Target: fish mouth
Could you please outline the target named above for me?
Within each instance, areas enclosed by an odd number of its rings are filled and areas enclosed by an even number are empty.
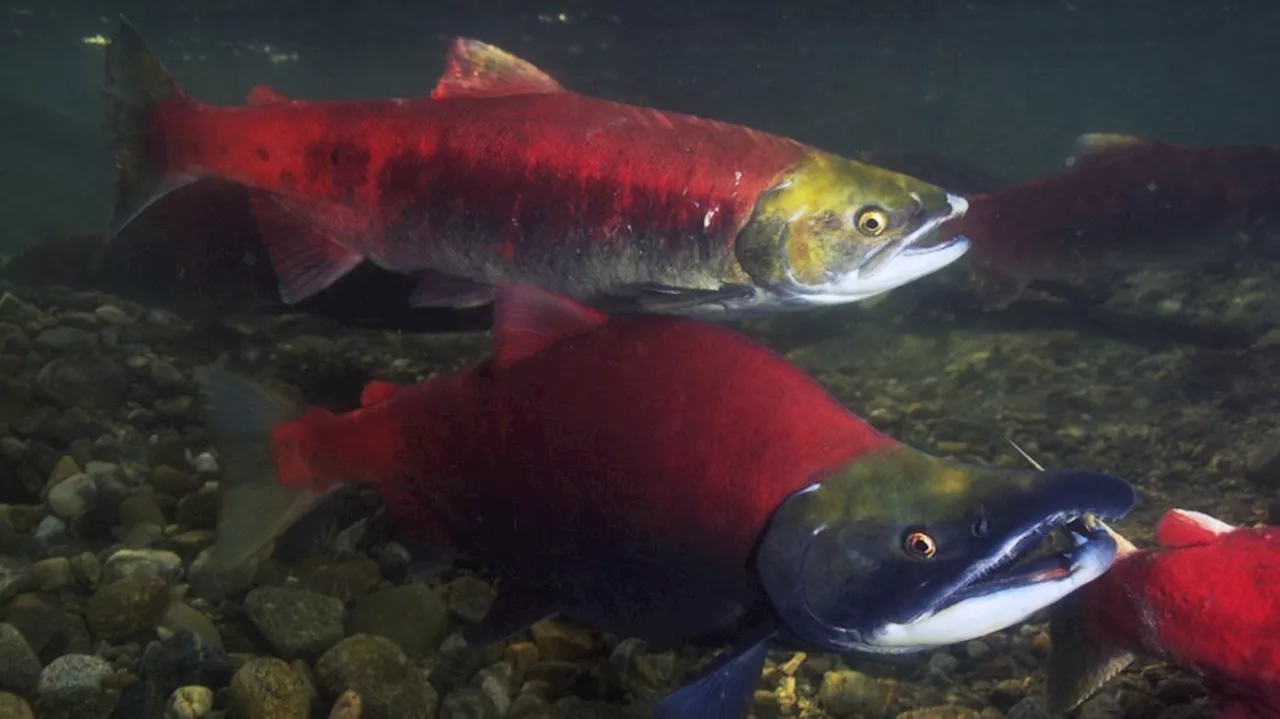
[[[955,252],[958,248],[959,252],[948,260],[947,264],[962,256],[969,246],[969,240],[963,236],[958,236],[939,243],[930,243],[936,236],[940,226],[961,216],[967,211],[969,204],[965,198],[948,193],[947,200],[950,209],[948,213],[932,218],[907,235],[872,249],[857,266],[857,274],[863,278],[871,278],[884,269],[896,259],[903,257],[912,258],[926,257]]]
[[[957,195],[947,194],[949,212],[931,218],[911,233],[871,248],[853,269],[825,283],[801,289],[803,299],[815,304],[837,304],[865,299],[884,293],[944,268],[964,256],[970,248],[970,242],[966,236],[958,235],[941,242],[935,242],[939,229],[943,224],[963,215],[968,209],[968,201]]]
[[[1117,558],[1117,544],[1103,528],[1096,514],[1054,516],[1018,541],[1018,549],[1007,553],[954,588],[939,606],[910,622],[881,626],[868,644],[880,651],[913,651],[924,648],[960,643],[1004,629],[1027,619],[1102,575]],[[1065,532],[1072,546],[1065,551],[1042,554],[1029,554],[1057,531]]]
[[[1044,513],[1040,519],[1005,538],[986,558],[975,562],[939,592],[927,608],[917,616],[904,622],[883,624],[870,633],[865,644],[873,651],[896,653],[964,642],[1018,624],[1101,576],[1114,562],[1118,554],[1117,543],[1103,521],[1122,517],[1132,508],[1132,489],[1087,507],[1075,507]],[[1065,540],[1066,548],[1047,546],[1047,542]]]

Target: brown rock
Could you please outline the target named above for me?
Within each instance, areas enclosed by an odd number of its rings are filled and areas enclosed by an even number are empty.
[[[120,640],[155,627],[163,617],[169,604],[170,597],[168,585],[160,578],[138,574],[134,574],[102,586],[89,601],[85,615],[90,629],[98,637],[109,640]]]

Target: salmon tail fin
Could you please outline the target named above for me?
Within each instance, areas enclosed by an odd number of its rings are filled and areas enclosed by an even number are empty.
[[[153,53],[147,47],[138,32],[128,20],[121,16],[119,30],[107,48],[105,65],[106,129],[110,136],[117,174],[114,214],[107,238],[112,238],[147,207],[166,194],[199,178],[191,174],[166,171],[162,137],[157,136],[155,119],[157,107],[166,102],[192,102]]]
[[[282,485],[279,481],[272,444],[272,432],[277,426],[298,418],[301,409],[280,394],[224,370],[207,367],[197,370],[196,378],[205,402],[209,433],[218,452],[222,475],[216,536],[210,563],[216,568],[229,569],[238,566],[265,548],[322,500],[328,492]]]
[[[1136,656],[1125,649],[1099,641],[1085,625],[1083,593],[1078,591],[1059,602],[1050,610],[1050,624],[1049,629],[1052,652],[1048,663],[1045,693],[1047,708],[1052,715],[1062,715],[1085,701],[1133,661]]]

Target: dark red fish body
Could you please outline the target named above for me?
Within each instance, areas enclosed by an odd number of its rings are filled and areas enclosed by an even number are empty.
[[[365,389],[362,408],[340,416],[318,408],[299,415],[285,400],[234,376],[205,369],[201,378],[224,473],[213,564],[229,567],[259,551],[332,488],[347,481],[372,484],[399,525],[420,540],[471,556],[498,575],[500,590],[481,637],[500,639],[552,614],[660,644],[733,634],[736,646],[725,663],[662,701],[661,719],[742,718],[769,645],[777,636],[812,648],[902,652],[962,641],[1013,624],[1101,574],[1114,558],[1115,542],[1080,523],[1086,515],[1120,516],[1134,504],[1133,488],[1118,478],[1081,472],[1028,472],[961,465],[917,452],[876,431],[783,357],[726,328],[685,318],[636,314],[613,317],[530,286],[507,286],[497,295],[493,359],[407,388],[376,381]],[[1048,533],[1066,526],[1080,542],[1067,553],[1016,563]]]
[[[965,240],[935,243],[937,226],[964,212],[965,201],[918,180],[745,127],[583,96],[566,90],[535,66],[484,43],[460,39],[452,46],[444,75],[428,99],[302,102],[259,87],[243,108],[202,105],[184,93],[126,24],[108,52],[109,126],[115,135],[120,194],[113,231],[123,227],[159,197],[186,183],[211,177],[249,187],[258,223],[287,303],[319,293],[364,261],[422,280],[411,302],[417,306],[468,307],[486,304],[502,282],[528,282],[580,300],[634,302],[642,309],[681,312],[693,307],[745,312],[855,301],[890,289],[949,264],[968,249]]]
[[[1082,590],[1079,629],[1097,646],[1161,658],[1200,675],[1222,701],[1225,715],[1236,719],[1280,717],[1280,559],[1280,528],[1234,529],[1229,532],[1158,549],[1137,551],[1121,557],[1103,576]],[[1166,524],[1183,513],[1171,512]]]
[[[298,487],[313,487],[317,477],[342,477],[374,483],[401,525],[422,532],[422,538],[466,549],[517,587],[543,587],[554,580],[559,601],[573,608],[580,621],[667,642],[726,627],[762,598],[749,570],[750,557],[771,515],[784,499],[858,456],[898,445],[854,416],[811,379],[779,357],[730,332],[668,317],[639,316],[622,318],[503,369],[487,364],[388,394],[383,386],[366,394],[385,399],[338,418],[321,411],[275,432],[280,481]],[[324,447],[322,458],[291,452],[294,447]],[[678,386],[664,386],[663,378],[680,376]],[[536,485],[537,500],[521,499]]]
[[[1244,248],[1243,234],[1280,219],[1280,149],[1269,147],[1188,147],[1126,138],[1079,155],[1071,167],[1044,177],[970,197],[971,209],[953,224],[952,231],[963,234],[973,242],[968,261],[978,275],[1012,297],[1033,279],[1078,279],[1144,268],[1185,268],[1216,259],[1227,259]]]
[[[736,262],[733,242],[764,190],[803,159],[808,149],[798,143],[736,126],[566,93],[553,93],[458,99],[319,103],[292,101],[261,107],[220,107],[181,102],[160,106],[156,136],[166,139],[163,164],[226,178],[290,198],[307,197],[309,218],[341,235],[368,237],[367,258],[385,267],[466,274],[478,254],[494,264],[495,277],[509,274],[516,265],[537,268],[540,282],[551,283],[584,263],[618,263],[618,273],[650,253],[670,258],[676,268],[696,260],[720,275],[732,274]],[[655,266],[653,277],[618,277],[619,282],[673,282]],[[557,258],[571,258],[575,268],[565,268]],[[468,238],[465,248],[452,243],[452,238]]]

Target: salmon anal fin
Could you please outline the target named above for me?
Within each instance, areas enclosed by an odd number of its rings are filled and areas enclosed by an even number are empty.
[[[337,208],[308,212],[281,196],[262,190],[250,191],[251,205],[278,280],[282,299],[287,304],[297,303],[327,288],[362,262],[363,256],[339,240],[359,231],[360,220],[346,216],[346,211]]]

